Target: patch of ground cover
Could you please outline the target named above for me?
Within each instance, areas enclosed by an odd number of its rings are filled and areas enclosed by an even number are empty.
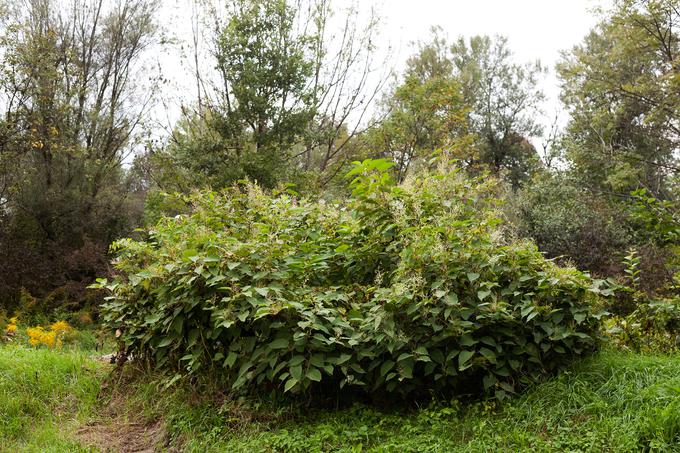
[[[102,382],[102,389],[100,393],[97,414],[90,418],[77,429],[74,436],[80,444],[101,452],[142,453],[160,451],[179,451],[169,444],[164,417],[160,403],[167,400],[170,394],[161,392],[162,379],[151,378],[149,373],[129,364],[123,369],[116,367],[111,368],[112,372]],[[109,356],[99,356],[99,360],[110,362]],[[130,379],[130,374],[136,377],[132,382]],[[188,399],[186,404],[192,400]]]
[[[15,345],[0,346],[0,452],[69,452],[90,451],[123,452],[152,452],[164,447],[166,438],[164,426],[160,419],[149,419],[135,413],[125,399],[125,395],[108,389],[115,386],[116,373],[110,374],[112,367],[104,361],[95,360],[100,355],[90,350],[65,349],[61,351]],[[125,391],[131,391],[133,387],[125,387]]]
[[[244,401],[236,402],[212,395],[207,391],[192,397],[188,388],[177,388],[163,399],[153,398],[155,386],[150,383],[140,386],[134,404],[143,404],[149,413],[163,413],[171,442],[185,451],[267,452],[272,451],[312,452],[317,451],[433,452],[468,451],[680,451],[680,357],[667,355],[645,355],[605,350],[500,406],[488,401],[465,405],[458,403],[400,410],[381,410],[363,404],[337,410],[306,410],[289,406]]]
[[[128,453],[154,452],[165,447],[164,443],[165,433],[163,425],[160,421],[148,423],[127,421],[116,419],[107,421],[95,422],[79,428],[76,434],[76,438],[80,444],[101,451],[106,451]]]
[[[95,412],[101,380],[105,372],[102,366],[89,359],[87,352],[75,351],[63,351],[59,352],[16,345],[0,346],[0,451],[79,451],[84,449],[70,436],[80,423]]]
[[[156,376],[129,371],[118,379],[115,374],[106,380],[108,366],[97,365],[83,354],[1,347],[0,353],[0,451],[215,451],[245,452],[300,451],[448,452],[453,451],[680,451],[680,357],[676,355],[646,355],[606,350],[570,368],[561,374],[498,406],[495,402],[483,401],[472,404],[432,404],[427,407],[396,410],[386,410],[359,404],[339,409],[308,409],[289,403],[234,399],[214,388],[204,387],[200,389],[183,384],[164,391],[163,381]]]

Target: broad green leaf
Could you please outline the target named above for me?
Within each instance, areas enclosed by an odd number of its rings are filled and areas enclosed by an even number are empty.
[[[470,334],[466,334],[462,336],[461,337],[459,341],[462,346],[466,346],[468,347],[477,344],[477,342]]]
[[[310,359],[310,363],[314,366],[319,367],[323,367],[325,363],[323,354],[314,354]]]
[[[392,360],[387,360],[381,365],[380,370],[380,374],[383,378],[394,366],[395,364]]]
[[[483,383],[485,390],[487,390],[497,383],[497,379],[492,375],[485,375],[483,378]]]
[[[488,361],[492,363],[496,363],[497,358],[495,353],[489,349],[484,347],[479,350],[481,355],[487,359]]]
[[[510,384],[506,382],[500,382],[500,384],[499,384],[505,391],[510,393],[514,393],[514,387]]]
[[[234,365],[238,357],[237,353],[231,352],[230,352],[225,360],[223,364],[223,367],[230,368]]]
[[[172,337],[165,337],[164,339],[159,342],[157,346],[158,348],[162,348],[166,347],[171,344],[174,340],[174,338]]]
[[[462,350],[464,351],[461,351],[458,357],[459,366],[459,370],[462,371],[467,368],[469,367],[468,362],[474,355],[473,351]]]
[[[413,355],[409,353],[403,353],[397,358],[397,362],[401,362],[402,361],[413,357]]]
[[[300,365],[295,365],[297,366],[293,366],[289,369],[291,376],[297,380],[300,380],[302,377],[302,366]]]
[[[339,358],[336,359],[335,363],[336,365],[340,365],[346,363],[352,356],[348,354],[341,354]]]
[[[317,382],[321,381],[322,376],[321,375],[320,371],[316,368],[311,367],[307,372],[306,376],[309,380]]]
[[[453,306],[458,305],[459,300],[458,299],[458,295],[454,293],[448,293],[446,297],[446,304],[450,306]]]
[[[580,324],[586,319],[587,315],[588,314],[582,313],[577,313],[573,315],[575,320],[577,324]]]
[[[179,315],[177,316],[176,316],[171,325],[170,330],[175,332],[178,335],[182,333],[183,326],[184,320],[185,319],[183,315]]]
[[[278,338],[269,343],[269,348],[273,350],[280,349],[284,349],[288,348],[289,344],[290,343],[288,339],[284,338]]]
[[[445,359],[443,352],[439,349],[434,349],[431,353],[430,355],[433,361],[434,361],[439,364],[443,364]]]
[[[408,359],[400,363],[399,368],[400,366],[400,373],[402,377],[407,379],[411,379],[413,378],[413,374],[414,362],[412,359]]]
[[[284,392],[287,392],[291,390],[299,381],[298,379],[292,378],[287,380],[285,385],[284,388]]]
[[[299,365],[304,361],[305,357],[302,355],[297,355],[290,359],[288,363],[291,367]]]

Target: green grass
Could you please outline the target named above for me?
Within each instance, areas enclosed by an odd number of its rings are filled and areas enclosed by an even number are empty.
[[[170,442],[184,451],[249,451],[375,451],[394,452],[423,451],[641,451],[680,451],[680,357],[643,355],[612,351],[604,351],[498,407],[487,401],[466,406],[456,403],[450,405],[434,404],[417,410],[383,411],[360,405],[340,410],[317,410],[306,413],[304,409],[283,405],[227,400],[221,403],[217,390],[197,394],[183,386],[163,393],[158,379],[144,377],[117,389],[119,395],[125,395],[126,414],[132,413],[145,420],[164,419]],[[74,352],[63,353],[0,347],[0,446],[10,446],[9,451],[76,451],[80,448],[72,435],[77,424],[98,419],[96,398],[101,372],[81,354]]]
[[[85,357],[85,353],[76,351],[53,352],[48,350],[9,345],[0,348],[0,451],[76,451],[80,448],[69,436],[80,422],[91,415],[96,408],[101,378],[101,371],[99,365]]]
[[[394,452],[417,451],[638,451],[647,448],[657,451],[680,451],[680,356],[648,356],[612,351],[606,351],[588,359],[498,408],[488,401],[465,406],[433,404],[429,407],[405,412],[385,412],[359,405],[339,411],[314,411],[306,414],[280,406],[277,413],[268,412],[267,406],[229,402],[217,407],[211,397],[190,405],[185,402],[191,398],[186,389],[176,390],[173,395],[156,403],[156,412],[165,414],[172,437],[183,441],[185,451],[249,451],[377,451]],[[152,400],[155,386],[148,384],[139,389],[137,405]],[[149,414],[154,412],[153,405],[146,404]]]

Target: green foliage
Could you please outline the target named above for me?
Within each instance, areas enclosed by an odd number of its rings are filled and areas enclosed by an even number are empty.
[[[294,170],[291,159],[296,150],[295,146],[303,140],[315,113],[315,88],[309,82],[314,73],[313,50],[319,37],[313,26],[300,28],[301,5],[294,6],[288,2],[276,0],[259,0],[255,1],[233,0],[226,3],[227,23],[217,25],[214,38],[216,65],[220,78],[221,93],[204,106],[200,98],[198,112],[183,111],[184,116],[176,125],[171,138],[166,147],[145,157],[151,180],[162,190],[187,192],[196,187],[226,187],[242,179],[250,179],[267,188],[274,188],[281,182],[289,180]]]
[[[308,202],[285,195],[271,197],[250,184],[224,192],[195,194],[187,200],[193,207],[191,214],[161,220],[145,241],[120,240],[114,247],[119,278],[99,283],[113,293],[103,308],[108,327],[123,330],[122,340],[129,354],[152,361],[159,368],[186,374],[216,371],[226,376],[234,389],[268,386],[297,393],[318,385],[330,390],[349,386],[366,390],[408,393],[429,389],[488,392],[502,398],[594,348],[597,320],[592,311],[598,299],[589,279],[574,269],[562,269],[547,261],[528,243],[501,244],[495,235],[496,225],[489,183],[467,181],[457,172],[443,171],[395,187],[386,172],[391,163],[370,160],[357,164],[352,173],[354,198],[342,206]]]
[[[605,329],[607,334],[618,346],[644,352],[674,352],[680,350],[680,302],[679,298],[667,299],[656,299],[650,300],[644,294],[639,293],[635,294],[640,300],[635,310],[626,316],[615,316],[605,321]]]
[[[640,444],[644,446],[649,446],[650,450],[658,450],[660,451],[672,448],[680,444],[680,385],[676,382],[671,385],[667,386],[663,396],[667,398],[671,397],[671,402],[667,405],[655,408],[641,431],[641,440]]]
[[[649,240],[660,245],[670,245],[677,244],[680,239],[680,223],[676,209],[676,203],[670,200],[661,200],[649,194],[645,188],[632,191],[630,205],[631,217],[639,236],[644,240]]]
[[[77,327],[90,327],[98,317],[98,305],[102,302],[103,292],[85,288],[75,293],[71,293],[60,288],[51,292],[45,297],[36,297],[24,288],[19,291],[19,301],[10,307],[9,315],[21,317],[22,322],[28,325],[49,324],[59,320],[65,320]]]
[[[240,431],[224,432],[222,437],[212,438],[192,433],[192,440],[187,446],[189,451],[256,451],[260,450],[311,451],[428,452],[512,451],[523,452],[548,451],[676,451],[678,427],[678,375],[680,363],[677,357],[669,356],[659,357],[607,352],[580,363],[559,376],[530,390],[524,395],[497,406],[486,402],[463,407],[458,402],[448,405],[434,405],[411,412],[380,411],[370,407],[358,406],[338,411],[318,411],[286,421],[277,421],[271,424],[255,423]]]
[[[445,149],[449,157],[458,157],[469,162],[473,138],[468,131],[467,116],[467,109],[461,97],[459,84],[450,77],[430,78],[422,81],[415,76],[409,76],[385,101],[385,108],[389,113],[381,124],[367,133],[365,139],[371,149],[385,150],[396,164],[394,170],[399,181],[404,180],[409,172],[423,166],[431,156],[434,150]]]
[[[630,249],[628,253],[624,258],[623,262],[624,266],[624,272],[628,277],[630,286],[634,288],[638,286],[640,279],[640,257],[635,249]]]
[[[533,117],[544,97],[538,86],[540,78],[545,71],[539,62],[520,64],[513,62],[512,52],[505,37],[474,36],[467,41],[462,37],[452,44],[450,50],[456,79],[460,81],[465,102],[471,107],[469,120],[473,131],[479,136],[480,158],[491,170],[504,176],[516,187],[529,178],[539,165],[539,160],[536,151],[527,138],[541,134],[541,127]]]
[[[571,118],[567,133],[567,155],[575,174],[583,183],[596,188],[625,194],[642,186],[652,189],[656,195],[668,197],[673,175],[676,171],[678,136],[675,124],[678,119],[678,73],[675,55],[679,49],[678,25],[680,17],[676,1],[652,0],[641,2],[630,0],[617,0],[583,42],[572,49],[558,66],[558,72],[562,80],[562,99],[569,111]]]
[[[391,135],[385,135],[395,143],[385,143],[382,148],[392,151],[400,168],[400,159],[410,162],[402,156],[416,155],[420,144],[431,149],[452,146],[451,137],[468,144],[454,151],[451,156],[461,159],[468,169],[478,173],[480,169],[487,169],[507,179],[516,188],[541,166],[536,151],[526,138],[541,134],[540,125],[531,117],[544,97],[537,85],[544,70],[539,63],[522,65],[512,62],[512,54],[504,37],[475,36],[468,41],[461,37],[450,44],[440,28],[434,27],[430,42],[420,44],[418,52],[408,59],[403,83],[385,102],[394,110]]]
[[[606,276],[617,275],[619,271],[621,257],[631,245],[632,239],[628,221],[621,209],[611,204],[606,200],[587,191],[572,179],[560,174],[539,176],[515,194],[511,195],[505,211],[521,236],[532,238],[537,244],[540,250],[550,258],[565,257],[572,261],[578,268]]]
[[[145,161],[147,179],[153,187],[164,191],[188,193],[191,189],[208,187],[218,189],[229,186],[244,178],[270,189],[289,183],[295,184],[301,192],[308,194],[323,188],[326,194],[341,191],[342,177],[352,161],[366,156],[359,136],[379,122],[379,118],[370,116],[374,102],[388,78],[389,68],[375,63],[379,22],[372,14],[366,17],[356,2],[332,2],[328,0],[229,0],[202,4],[208,17],[217,17],[208,35],[216,72],[196,67],[197,103],[182,109],[182,115],[167,142],[138,160]],[[379,78],[373,74],[378,68],[386,72]]]
[[[222,123],[217,127],[221,135],[231,141],[232,147],[243,148],[243,132],[247,131],[250,141],[257,152],[273,152],[280,157],[303,133],[314,114],[313,104],[315,92],[306,84],[314,70],[313,63],[308,57],[318,38],[313,32],[298,34],[296,30],[296,17],[299,12],[287,2],[279,0],[258,0],[254,1],[232,0],[228,8],[231,16],[217,39],[217,58],[218,68],[227,88],[224,114],[220,119]]]
[[[8,451],[92,451],[81,444],[80,427],[102,426],[112,430],[120,426],[122,436],[128,435],[131,414],[138,414],[143,423],[159,422],[166,428],[165,448],[190,452],[307,451],[357,451],[392,452],[453,451],[675,451],[678,440],[678,396],[680,361],[676,355],[653,356],[606,350],[569,368],[559,375],[528,390],[526,394],[504,402],[485,401],[464,405],[455,400],[447,403],[441,401],[417,408],[381,408],[359,404],[328,409],[312,408],[272,401],[268,398],[225,398],[217,383],[206,381],[200,390],[191,385],[177,385],[159,394],[159,376],[143,374],[99,390],[104,368],[75,352],[66,353],[0,347],[0,365],[5,372],[0,377],[0,444]],[[124,438],[121,446],[138,445],[139,438]],[[110,407],[110,398],[116,399],[116,408]]]
[[[150,190],[145,198],[144,219],[144,225],[155,225],[163,216],[174,216],[189,212],[190,208],[184,199],[178,192],[168,193],[155,190]]]
[[[81,294],[94,276],[106,271],[108,243],[128,232],[142,208],[130,194],[135,190],[121,163],[137,143],[137,127],[148,103],[148,93],[140,94],[145,78],[136,77],[144,50],[153,42],[156,29],[154,19],[156,3],[150,0],[125,0],[118,5],[103,3],[97,8],[87,2],[62,2],[47,0],[27,3],[11,0],[3,3],[6,8],[0,26],[0,96],[8,101],[2,105],[5,110],[0,126],[0,257],[0,304],[11,306],[16,304],[21,286],[43,297],[57,288]]]
[[[198,187],[209,187],[222,188],[233,184],[242,179],[250,179],[267,188],[275,188],[279,182],[294,178],[294,172],[286,161],[289,149],[286,144],[274,146],[271,142],[271,138],[263,139],[267,144],[258,149],[251,143],[252,137],[240,128],[238,133],[225,131],[225,119],[221,113],[207,109],[200,115],[195,114],[186,116],[176,124],[172,139],[163,149],[139,158],[138,166],[145,168],[145,176],[153,181],[154,187],[163,191],[187,193]],[[235,116],[224,114],[235,121]]]
[[[639,294],[639,301],[669,296],[670,278],[677,270],[678,223],[677,218],[677,157],[678,137],[676,125],[678,120],[677,67],[675,55],[679,49],[678,25],[680,21],[677,1],[653,0],[641,2],[629,0],[616,0],[601,16],[601,20],[580,44],[564,55],[557,69],[562,81],[562,99],[570,112],[570,122],[562,141],[569,167],[568,172],[575,185],[592,193],[591,197],[616,215],[607,217],[617,220],[611,229],[627,231],[627,239],[607,245],[603,238],[616,236],[596,233],[592,240],[585,241],[586,253],[569,254],[580,264],[588,257],[587,248],[592,243],[596,244],[592,249],[613,264],[615,255],[623,256],[630,247],[635,247],[639,255],[635,276],[630,274],[631,268],[623,269],[584,266],[595,272],[624,275],[632,287],[649,294]],[[634,264],[630,259],[624,265]]]

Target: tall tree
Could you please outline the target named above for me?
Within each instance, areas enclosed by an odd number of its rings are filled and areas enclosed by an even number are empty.
[[[558,69],[563,89],[562,98],[572,117],[568,129],[567,156],[575,173],[588,185],[596,189],[625,194],[642,186],[657,196],[665,198],[670,196],[670,185],[678,173],[677,150],[680,143],[680,42],[678,32],[680,21],[680,3],[676,0],[618,0],[580,45],[565,53]]]
[[[226,133],[236,135],[237,141],[244,127],[249,141],[258,153],[270,148],[278,154],[283,154],[300,138],[313,114],[313,92],[308,89],[306,81],[313,75],[313,63],[306,56],[313,48],[316,33],[298,34],[294,31],[296,11],[284,0],[236,0],[229,5],[230,18],[217,37],[216,57],[224,88],[222,92]]]
[[[471,106],[469,118],[472,129],[479,135],[480,159],[496,173],[505,172],[508,179],[516,186],[530,175],[538,163],[538,156],[533,146],[529,143],[528,138],[540,135],[542,130],[536,118],[539,105],[543,98],[543,94],[538,87],[539,77],[544,71],[539,62],[522,65],[512,62],[512,55],[505,37],[474,36],[467,41],[460,37],[451,47],[451,55],[454,77],[461,83],[464,100]]]
[[[417,78],[421,81],[451,79],[457,84],[461,96],[455,101],[468,106],[466,117],[470,130],[477,137],[475,147],[468,147],[468,166],[475,168],[481,165],[495,173],[504,176],[516,187],[537,168],[539,162],[538,155],[528,139],[541,133],[541,128],[535,117],[543,95],[538,86],[540,76],[544,71],[539,62],[521,65],[513,62],[512,54],[504,37],[475,36],[467,40],[462,37],[450,44],[441,28],[433,28],[431,41],[419,44],[417,53],[408,59],[405,78]]]
[[[0,91],[4,113],[0,129],[0,180],[4,213],[0,243],[4,258],[0,272],[1,283],[14,291],[21,285],[41,293],[76,280],[85,283],[105,265],[108,243],[129,226],[125,213],[130,203],[122,163],[135,144],[137,130],[149,100],[148,96],[137,97],[135,83],[142,55],[153,42],[155,2],[143,0],[121,0],[114,2],[99,0],[79,0],[66,4],[52,0],[31,0],[26,2],[9,2],[0,40],[3,70],[0,76]]]
[[[365,129],[367,112],[383,82],[372,78],[375,66],[373,36],[377,23],[372,16],[364,24],[358,9],[350,7],[339,27],[331,27],[333,13],[330,0],[306,0],[297,2],[282,0],[231,0],[209,7],[210,15],[217,18],[207,39],[213,40],[218,84],[204,83],[209,76],[197,75],[201,102],[196,110],[185,108],[185,116],[177,125],[166,148],[150,159],[158,174],[161,166],[187,166],[188,186],[207,184],[218,187],[248,176],[269,188],[302,172],[307,180],[316,179],[316,184],[326,185],[343,167],[353,139]],[[193,145],[209,143],[208,148]],[[192,182],[192,173],[200,176]]]

